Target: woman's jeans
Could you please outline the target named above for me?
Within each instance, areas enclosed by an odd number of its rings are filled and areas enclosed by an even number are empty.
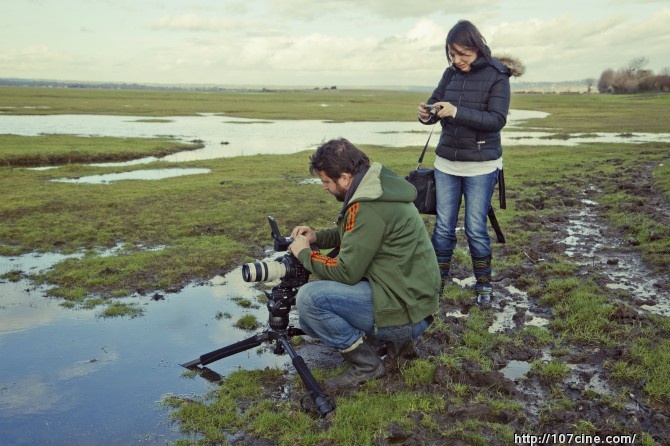
[[[334,281],[324,280],[317,280],[306,284],[299,289],[296,298],[296,305],[298,312],[300,328],[309,336],[320,339],[328,346],[341,350],[345,350],[351,346],[364,335],[379,340],[403,343],[410,342],[421,335],[430,323],[425,320],[416,323],[399,326],[380,328],[376,330],[372,304],[372,289],[368,281],[362,281],[354,285],[349,285]]]
[[[487,228],[488,222],[487,218],[495,186],[498,180],[499,171],[495,170],[489,174],[467,177],[456,176],[450,175],[435,169],[436,195],[437,216],[434,230],[431,240],[440,265],[446,265],[442,270],[443,274],[447,273],[457,241],[456,232],[459,210],[463,197],[465,201],[464,227],[471,257],[489,263],[489,276],[491,255],[490,240]]]

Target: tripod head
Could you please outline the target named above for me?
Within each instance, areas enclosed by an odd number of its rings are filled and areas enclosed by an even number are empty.
[[[289,323],[289,315],[291,308],[295,303],[295,296],[298,290],[294,287],[284,284],[282,279],[282,283],[272,288],[270,292],[266,291],[265,294],[268,299],[266,306],[269,312],[269,318],[268,323],[271,329],[276,330],[287,330]]]

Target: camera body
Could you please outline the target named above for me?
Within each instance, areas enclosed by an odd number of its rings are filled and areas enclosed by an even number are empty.
[[[270,327],[276,330],[285,330],[288,326],[288,316],[291,306],[295,304],[295,297],[298,288],[309,281],[310,272],[303,266],[297,258],[290,253],[286,253],[270,262],[258,261],[242,265],[243,280],[247,282],[262,282],[280,279],[280,283],[269,292],[265,291],[268,301],[266,305],[270,313],[269,320]],[[269,216],[268,220],[270,225],[275,251],[286,251],[289,245],[293,242],[292,238],[282,236],[273,217]]]
[[[286,287],[299,287],[305,284],[309,279],[309,273],[295,256],[288,253],[276,258],[271,262],[257,261],[253,263],[243,264],[242,269],[243,279],[247,282],[263,282],[281,279],[281,283]]]
[[[309,272],[300,262],[296,257],[287,252],[285,255],[278,257],[272,262],[257,261],[253,263],[247,263],[242,266],[242,271],[243,279],[247,282],[258,282],[273,281],[281,278],[281,284],[285,287],[299,287],[305,284],[309,279]],[[270,216],[267,218],[271,228],[271,235],[274,243],[274,250],[278,252],[286,251],[289,245],[293,242],[293,238],[282,236],[274,218]]]
[[[428,110],[431,115],[436,115],[438,112],[442,107],[443,106],[432,104],[426,104],[425,103],[424,108]]]

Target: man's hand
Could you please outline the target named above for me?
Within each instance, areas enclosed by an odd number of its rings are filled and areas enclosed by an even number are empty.
[[[297,257],[298,253],[302,250],[306,248],[310,248],[310,244],[316,242],[316,234],[314,230],[307,226],[296,226],[291,233],[291,237],[294,241],[287,249],[290,253]]]
[[[294,241],[287,247],[288,252],[297,257],[299,252],[306,248],[310,249],[310,242],[306,236],[302,235],[297,235],[299,236],[294,237]]]
[[[299,236],[303,236],[307,237],[309,243],[316,243],[316,232],[307,226],[296,226],[293,230],[290,237],[295,239]]]

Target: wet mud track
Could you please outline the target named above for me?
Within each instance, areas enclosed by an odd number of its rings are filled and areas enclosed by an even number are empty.
[[[512,343],[494,347],[491,352],[492,370],[485,370],[475,361],[465,360],[458,371],[439,364],[433,381],[426,390],[433,393],[453,395],[453,383],[467,386],[469,395],[485,394],[518,403],[517,408],[496,409],[473,398],[461,404],[449,404],[445,412],[434,418],[438,425],[447,426],[468,419],[511,425],[516,433],[540,429],[544,432],[589,433],[600,436],[638,434],[636,443],[640,443],[640,432],[646,432],[659,444],[670,444],[670,416],[666,406],[649,407],[643,403],[643,382],[630,384],[611,379],[607,363],[622,357],[630,346],[606,346],[596,343],[563,343],[557,351],[546,345],[538,345],[529,338],[528,342]],[[543,228],[554,235],[552,240],[539,238],[524,251],[526,260],[516,276],[494,278],[495,298],[487,312],[489,333],[514,335],[528,327],[545,327],[556,337],[551,327],[554,317],[552,310],[524,292],[523,275],[535,269],[552,254],[563,255],[577,266],[575,277],[594,280],[600,288],[607,291],[607,304],[614,308],[610,316],[613,323],[640,325],[653,315],[670,316],[669,272],[655,271],[644,264],[634,242],[606,223],[599,200],[603,193],[596,187],[588,186],[571,200],[570,212],[542,220]],[[469,302],[443,300],[438,317],[444,326],[425,335],[417,345],[416,356],[434,358],[450,352],[451,346],[461,344],[468,320],[477,307]],[[638,185],[625,185],[638,188],[637,193],[646,197],[646,209],[639,211],[653,213],[657,219],[670,223],[670,207],[666,198],[652,192],[648,172]],[[421,416],[417,415],[415,430],[410,433],[391,427],[387,440],[389,444],[438,444],[444,440],[421,428]],[[339,363],[339,356],[325,348],[313,345],[302,347],[313,366],[329,368]],[[568,373],[558,381],[547,380],[531,371],[531,364],[536,361],[561,363],[567,367]],[[384,384],[388,392],[405,390],[400,368],[390,366]],[[468,264],[454,270],[454,287],[470,287],[473,282]]]

